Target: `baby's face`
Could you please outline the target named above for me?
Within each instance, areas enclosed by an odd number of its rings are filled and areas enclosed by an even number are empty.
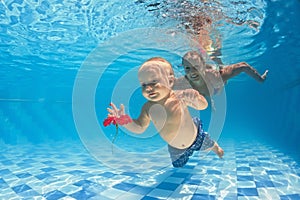
[[[202,63],[200,59],[191,59],[184,61],[184,68],[186,76],[190,81],[197,81],[201,79],[201,72],[204,68],[205,67],[203,61]]]
[[[165,77],[157,67],[148,67],[139,71],[138,76],[140,83],[142,87],[142,93],[143,95],[147,100],[156,102],[161,100],[165,98],[170,94],[171,90],[169,86],[168,79],[169,78]]]

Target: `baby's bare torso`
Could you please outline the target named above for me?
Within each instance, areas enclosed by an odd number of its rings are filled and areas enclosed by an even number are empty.
[[[168,144],[176,148],[184,149],[192,145],[197,135],[197,129],[191,117],[187,107],[184,102],[177,97],[176,92],[172,92],[171,97],[164,101],[157,103],[149,102],[148,112],[150,117],[161,136]]]

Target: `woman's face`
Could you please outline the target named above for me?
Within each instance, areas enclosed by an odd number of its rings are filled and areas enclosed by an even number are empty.
[[[186,76],[190,81],[194,82],[198,81],[202,79],[201,76],[202,78],[201,70],[202,72],[205,67],[204,64],[200,59],[188,59],[190,60],[185,60],[183,63]]]

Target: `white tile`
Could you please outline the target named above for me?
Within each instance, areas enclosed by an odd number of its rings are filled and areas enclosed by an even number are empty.
[[[263,199],[269,199],[276,200],[280,200],[280,197],[275,188],[257,188],[258,193],[260,198]]]
[[[238,188],[255,188],[256,186],[256,185],[254,181],[237,181],[237,184]]]
[[[238,196],[238,200],[263,200],[259,198],[260,197],[252,196]]]
[[[128,192],[128,193],[122,195],[116,198],[116,200],[139,200],[143,198],[144,196],[142,195],[131,193]]]
[[[182,185],[181,185],[178,187],[176,189],[172,194],[173,196],[177,194],[184,195],[190,194],[194,194],[198,187],[199,186],[195,185],[184,184]]]
[[[111,189],[108,189],[100,193],[100,195],[111,198],[111,199],[115,199],[122,195],[126,194],[128,192],[119,190],[113,188],[109,188]]]

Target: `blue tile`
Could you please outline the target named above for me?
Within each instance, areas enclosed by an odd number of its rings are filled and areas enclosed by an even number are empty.
[[[166,190],[175,191],[176,189],[179,185],[180,184],[171,183],[167,182],[163,182],[157,186],[157,188]]]
[[[0,180],[0,189],[8,188],[9,186],[1,177]]]
[[[48,174],[48,173],[45,173],[41,174],[34,176],[40,180],[44,179],[51,176],[51,175]]]
[[[256,188],[238,188],[238,196],[258,196],[258,193]]]
[[[278,170],[266,170],[267,174],[270,175],[283,175],[283,173]]]
[[[81,186],[95,184],[94,182],[87,180],[81,180],[77,182],[72,185]]]
[[[32,159],[24,159],[23,162],[28,163],[35,163],[36,161]]]
[[[53,161],[42,161],[44,162],[40,162],[46,165],[50,165],[56,163]]]
[[[99,175],[105,177],[107,178],[110,178],[116,175],[116,174],[110,172],[106,172]]]
[[[49,172],[57,170],[57,169],[50,167],[46,167],[48,168],[43,168],[39,170],[46,172]]]
[[[9,174],[11,174],[11,171],[7,169],[2,169],[1,171],[0,169],[0,174],[1,176]]]
[[[289,158],[285,159],[283,159],[281,160],[285,163],[293,163],[295,161],[293,159]]]
[[[242,166],[244,167],[237,167],[237,171],[251,171],[250,167],[246,167]]]
[[[74,170],[67,172],[73,175],[81,175],[87,173],[81,170]]]
[[[77,164],[73,163],[64,163],[66,164],[62,164],[67,167],[75,166]]]
[[[249,164],[250,167],[262,167],[262,163],[257,161],[250,161]]]
[[[83,200],[88,199],[96,195],[95,193],[90,191],[85,190],[81,190],[79,191],[74,193],[68,196],[70,196],[74,198],[79,200]]]
[[[86,162],[82,164],[79,165],[82,166],[89,167],[97,165],[95,164],[97,163]]]
[[[43,196],[48,200],[56,200],[66,196],[67,195],[62,192],[57,190],[53,190],[55,191],[52,191],[48,193],[47,193]]]
[[[19,173],[21,174],[16,174],[17,177],[22,178],[26,178],[32,176],[31,174],[27,173]]]
[[[26,191],[26,190],[30,190],[32,188],[25,184],[21,184],[23,185],[19,185],[11,188],[17,193],[20,193]]]
[[[138,173],[128,172],[123,172],[122,175],[133,177],[139,177],[139,174]]]
[[[13,165],[14,163],[10,160],[4,160],[0,162],[4,165]]]
[[[267,157],[258,157],[258,160],[266,161],[267,159],[267,161],[271,159]]]
[[[4,178],[0,178],[0,184],[7,183],[2,179]]]
[[[172,174],[171,177],[185,178],[187,178],[191,176],[191,174],[189,173],[184,173],[176,172]]]
[[[194,194],[191,200],[214,200],[217,198],[213,195],[203,194]]]
[[[141,200],[161,200],[161,199],[153,197],[148,196],[144,196]]]
[[[280,195],[280,200],[299,200],[300,198],[300,194],[292,194],[288,195]]]
[[[237,175],[237,180],[240,181],[253,181],[254,179],[254,177],[253,176],[241,175]]]
[[[188,164],[183,167],[186,169],[194,169],[196,167],[194,165],[190,165]]]
[[[272,181],[271,181],[265,180],[267,181],[256,181],[255,183],[257,188],[266,187],[275,187]]]
[[[135,187],[131,190],[129,191],[132,193],[143,195],[147,195],[148,193],[154,189],[154,188],[143,186],[137,186]]]
[[[29,168],[33,166],[29,163],[23,162],[19,162],[21,163],[17,163],[16,165],[24,169],[25,168]]]
[[[221,175],[223,173],[221,171],[215,170],[207,170],[207,174]]]
[[[136,185],[124,182],[117,184],[113,186],[113,188],[118,189],[124,191],[128,191],[136,186]]]

